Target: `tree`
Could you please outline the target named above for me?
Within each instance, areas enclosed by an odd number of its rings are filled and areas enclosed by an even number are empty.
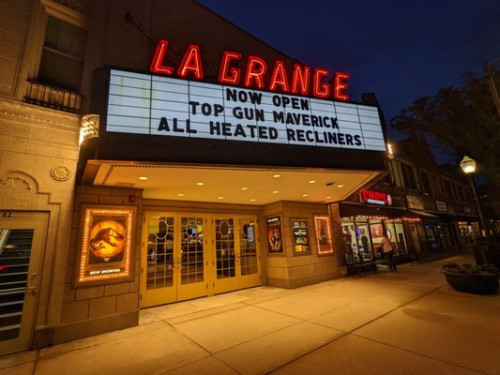
[[[429,136],[438,142],[446,151],[454,153],[459,157],[466,153],[478,163],[478,172],[487,176],[494,183],[500,187],[500,119],[496,111],[486,79],[476,77],[473,73],[467,72],[462,75],[461,87],[442,87],[434,97],[423,97],[414,101],[410,107],[401,110],[398,115],[391,119],[392,128],[403,133],[422,133]],[[495,74],[497,86],[500,82],[500,73]]]

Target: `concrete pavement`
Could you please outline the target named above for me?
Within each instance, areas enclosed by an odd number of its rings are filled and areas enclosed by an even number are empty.
[[[473,256],[461,255],[439,261],[399,265],[396,274],[382,269],[378,273],[333,280],[293,290],[286,290],[270,287],[260,287],[154,308],[141,310],[140,326],[39,350],[0,357],[0,371],[2,375],[159,374],[389,374],[500,374],[500,295],[482,296],[457,292],[449,287],[440,271],[441,264],[452,262],[473,263]]]

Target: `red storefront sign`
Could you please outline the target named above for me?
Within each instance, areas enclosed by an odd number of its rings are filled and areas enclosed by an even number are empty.
[[[360,195],[360,201],[363,202],[382,205],[392,205],[392,198],[390,194],[368,190],[361,190]]]
[[[335,72],[333,80],[329,82],[322,81],[331,74],[328,69],[321,68],[311,69],[311,67],[296,63],[291,73],[287,72],[283,60],[275,60],[269,80],[265,80],[266,74],[269,68],[265,60],[257,56],[246,56],[246,69],[240,69],[234,65],[243,59],[242,53],[232,51],[224,51],[219,66],[218,80],[221,84],[242,85],[248,88],[254,88],[306,96],[310,95],[323,99],[330,98],[343,101],[349,100],[349,96],[345,91],[348,87],[349,74],[341,72]],[[168,40],[162,39],[158,44],[150,68],[151,72],[168,76],[176,75],[183,78],[193,78],[201,81],[204,77],[201,51],[199,46],[194,44],[188,46],[181,62],[177,68],[163,64],[168,47]]]

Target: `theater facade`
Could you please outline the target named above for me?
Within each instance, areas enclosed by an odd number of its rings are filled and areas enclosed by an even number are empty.
[[[33,148],[4,145],[0,179],[2,210],[0,241],[4,268],[0,269],[1,282],[18,282],[9,298],[9,315],[1,315],[0,351],[6,352],[45,346],[113,330],[137,325],[140,309],[262,285],[295,288],[346,275],[344,241],[339,203],[376,181],[384,174],[385,134],[377,107],[349,100],[350,74],[330,68],[313,67],[289,57],[194,1],[136,2],[92,1],[90,5],[44,0],[19,5],[18,14],[31,16],[24,38],[25,48],[40,52],[20,59],[16,69],[28,79],[14,82],[12,92],[24,92],[2,98],[3,122],[11,131],[3,139],[15,139],[14,130],[29,129],[23,143]],[[59,59],[74,50],[75,39],[83,43],[80,54],[64,67],[79,62],[80,81],[58,69]],[[6,271],[16,266],[20,277]],[[71,44],[62,35],[72,35]],[[28,162],[29,153],[37,154]]]

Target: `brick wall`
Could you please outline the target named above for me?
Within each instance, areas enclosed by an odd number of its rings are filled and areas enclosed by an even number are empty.
[[[318,255],[315,238],[314,215],[328,215],[328,206],[321,204],[314,204],[294,202],[278,202],[264,207],[263,213],[265,218],[276,216],[281,216],[282,233],[284,244],[284,254],[268,254],[267,242],[263,242],[263,252],[266,256],[263,265],[268,285],[285,288],[293,288],[311,284],[341,276],[341,271],[338,266],[336,243],[334,237],[334,255]],[[309,240],[311,251],[307,254],[299,254],[294,252],[291,224],[290,218],[306,219],[308,223]],[[265,238],[266,224],[264,219],[263,232],[263,238]]]

